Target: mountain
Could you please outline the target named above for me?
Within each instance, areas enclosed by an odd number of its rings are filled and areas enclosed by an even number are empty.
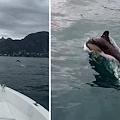
[[[3,56],[17,56],[32,57],[49,57],[49,33],[44,31],[40,32],[34,33],[32,33],[26,36],[25,38],[21,39],[14,40],[10,38],[5,39],[5,38],[2,37],[0,40],[0,55]]]

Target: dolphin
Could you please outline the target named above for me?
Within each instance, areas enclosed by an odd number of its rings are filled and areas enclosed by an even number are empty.
[[[98,37],[94,37],[90,39],[86,42],[86,45],[89,49],[91,51],[94,53],[97,53],[101,55],[106,58],[110,59],[114,59],[119,61],[120,64],[120,52],[115,46],[113,43],[111,43],[109,36],[109,31],[106,30],[102,35],[103,36]]]
[[[21,61],[20,60],[16,60],[16,62],[20,62],[21,64]]]

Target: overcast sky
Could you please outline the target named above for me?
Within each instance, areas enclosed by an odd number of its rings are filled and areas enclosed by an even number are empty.
[[[22,38],[29,34],[30,33],[41,31],[48,31],[49,29],[49,0],[0,0],[0,37],[2,37],[2,36],[6,38],[10,37],[15,39],[16,38]]]

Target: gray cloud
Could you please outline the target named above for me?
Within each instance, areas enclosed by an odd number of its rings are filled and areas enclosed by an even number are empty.
[[[6,38],[8,37],[15,38],[22,38],[26,36],[27,34],[40,31],[48,31],[49,29],[49,0],[0,0],[0,36],[2,36]]]

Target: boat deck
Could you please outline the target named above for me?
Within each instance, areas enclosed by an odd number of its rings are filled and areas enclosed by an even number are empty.
[[[29,120],[25,115],[12,105],[9,103],[1,99],[0,102],[0,109],[1,107],[0,112],[0,120]]]
[[[49,119],[49,115],[48,111],[35,101],[28,97],[10,88],[3,85],[1,86],[0,87],[0,120],[47,120]]]

